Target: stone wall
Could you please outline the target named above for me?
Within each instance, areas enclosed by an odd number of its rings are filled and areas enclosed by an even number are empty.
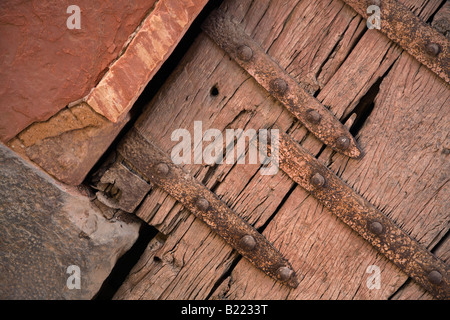
[[[120,0],[96,1],[84,0],[70,1],[66,0],[26,1],[9,0],[0,2],[0,41],[1,61],[0,76],[2,83],[0,93],[0,105],[2,117],[0,117],[0,140],[6,142],[33,122],[46,120],[70,103],[87,95],[121,52],[125,43],[154,5],[155,0],[140,0],[132,1]],[[66,23],[71,14],[66,12],[70,4],[77,4],[81,10],[81,29],[68,29]]]

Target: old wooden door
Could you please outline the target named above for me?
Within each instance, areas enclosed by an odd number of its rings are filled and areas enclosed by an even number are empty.
[[[449,106],[450,92],[448,84],[377,30],[368,30],[364,19],[341,0],[243,1],[225,0],[220,8],[254,40],[282,68],[347,126],[365,153],[361,159],[353,159],[335,152],[317,139],[280,103],[261,86],[205,33],[199,35],[171,76],[134,125],[138,132],[170,156],[178,141],[171,137],[176,130],[185,129],[194,137],[194,125],[200,122],[203,130],[216,129],[223,133],[227,129],[257,130],[274,125],[291,137],[413,238],[444,261],[448,261],[450,250],[448,235],[449,221]],[[294,289],[275,281],[256,268],[166,192],[157,187],[142,191],[144,197],[135,214],[160,232],[151,241],[137,264],[116,294],[115,299],[385,299],[432,298],[424,290],[356,233],[325,208],[312,196],[281,170],[275,175],[260,175],[261,164],[221,163],[217,164],[195,163],[193,157],[191,163],[182,165],[188,173],[212,191],[236,213],[263,234],[292,265],[299,277],[299,286]],[[407,7],[425,22],[435,15],[445,1],[435,0],[402,0]],[[196,148],[208,146],[206,141],[201,145],[193,145],[192,158]]]

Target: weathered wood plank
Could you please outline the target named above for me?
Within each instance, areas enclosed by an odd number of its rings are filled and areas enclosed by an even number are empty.
[[[281,286],[253,271],[253,267],[244,261],[240,261],[230,276],[212,296],[216,299],[366,299],[379,299],[388,297],[394,288],[400,285],[405,279],[395,267],[381,256],[376,254],[372,247],[358,236],[349,227],[343,227],[341,222],[334,216],[327,211],[302,189],[297,187],[263,233],[282,252],[288,255],[294,266],[298,266],[297,273],[304,276],[297,290],[291,290]],[[382,285],[380,290],[369,290],[366,286],[366,282],[369,276],[366,272],[369,265],[377,265],[382,271]]]
[[[209,167],[198,165],[185,165],[187,169],[210,188],[237,213],[256,227],[263,226],[273,213],[277,213],[263,232],[305,277],[298,290],[290,291],[266,276],[241,259],[231,274],[214,293],[212,298],[225,298],[310,299],[314,298],[383,299],[392,295],[407,278],[352,231],[324,209],[300,187],[295,188],[291,180],[282,171],[274,176],[259,176],[257,165],[223,165]],[[324,85],[318,98],[341,117],[350,102],[349,114],[376,80],[382,76],[400,55],[400,51],[387,41],[379,47],[382,36],[375,32],[367,31],[347,58],[347,54],[363,30],[357,16],[339,1],[322,0],[293,3],[256,1],[225,1],[223,7],[244,24],[246,31],[268,48],[271,56],[298,79],[308,79],[305,74],[315,74],[322,82],[319,87],[314,79],[302,83],[312,91]],[[288,132],[315,155],[323,145],[306,133],[282,107],[271,98],[206,37],[201,35],[163,89],[146,109],[146,114],[137,125],[141,132],[157,143],[169,153],[176,142],[170,142],[170,133],[177,128],[186,128],[192,133],[193,120],[202,120],[204,129],[211,128],[261,128],[263,124],[276,124],[282,129]],[[156,251],[150,245],[143,259],[116,295],[116,299],[154,298],[203,299],[209,295],[214,286],[236,257],[232,250],[219,238],[177,205],[172,198],[157,189],[148,196],[137,214],[165,234],[166,242]],[[340,174],[356,191],[362,191],[360,184],[372,182],[373,189],[381,176],[395,173],[386,166],[386,172],[376,171],[376,164],[367,159],[363,166],[375,171],[371,178],[353,174],[359,167],[359,162],[338,161],[336,156],[325,150],[320,159],[325,163],[333,161],[331,168]],[[365,284],[369,276],[365,269],[370,265],[377,265],[382,270],[381,290],[369,290]],[[301,48],[302,55],[309,50],[321,52],[328,45],[332,46],[328,54],[302,65],[303,59],[295,60],[295,48]],[[157,257],[175,254],[180,262],[175,269],[173,263]],[[377,141],[368,130],[359,138],[370,148],[367,141]],[[317,27],[320,19],[328,27],[329,35],[316,35],[321,29]],[[404,168],[398,163],[396,169],[406,176],[411,168]],[[412,184],[410,193],[425,192],[416,184]],[[217,86],[219,94],[211,97],[210,88]],[[408,199],[404,199],[395,205],[398,212]],[[417,7],[422,7],[430,1],[415,1]],[[395,133],[394,122],[384,129]],[[293,48],[291,54],[283,56],[289,46]],[[349,91],[350,98],[336,94]],[[442,223],[427,228],[442,229]],[[424,102],[417,96],[418,101],[409,101],[419,105]],[[387,104],[377,104],[377,108],[388,108]],[[314,16],[301,16],[305,10]],[[382,209],[384,202],[373,203]],[[435,231],[429,230],[422,233],[431,235]],[[369,45],[359,56],[357,51],[364,48]],[[334,17],[322,16],[326,11]],[[304,23],[299,30],[298,19]],[[359,67],[363,62],[368,62],[366,67]],[[432,163],[427,170],[438,164]],[[340,28],[333,28],[335,22]],[[367,197],[371,201],[376,197]]]
[[[256,221],[256,227],[262,225],[275,210],[285,194],[287,193],[293,184],[284,174],[280,174],[272,178],[268,179],[254,174],[259,167],[253,169],[249,166],[242,167],[238,166],[227,166],[223,165],[216,169],[212,177],[209,181],[209,186],[213,180],[227,180],[219,184],[215,191],[223,199],[232,205],[233,209],[239,211],[236,207],[241,205],[244,209],[242,214],[251,218],[250,221]],[[247,88],[241,95],[234,87],[230,91],[236,98],[232,101],[228,103],[236,113],[227,116],[222,114],[221,119],[233,120],[235,127],[244,128],[249,127],[246,123],[246,118],[256,117],[259,113],[263,114],[265,122],[260,119],[253,119],[253,126],[259,128],[262,123],[273,123],[275,118],[279,121],[276,123],[286,130],[291,124],[293,120],[281,107],[277,106],[276,110],[281,110],[274,113],[274,101],[267,102],[267,95],[263,93],[261,97],[255,96],[255,91],[260,92],[256,86],[251,82],[246,82],[253,87]],[[188,88],[192,83],[193,79],[208,80],[208,86],[203,83],[197,84],[199,88],[205,88],[201,102],[197,101],[192,105],[203,105],[202,112],[210,116],[206,110],[205,105],[208,105],[210,83],[214,83],[215,79],[209,79],[209,77],[217,77],[217,81],[220,81],[219,92],[226,92],[229,83],[222,81],[232,74],[243,72],[233,64],[230,66],[226,61],[226,67],[211,65],[207,65],[208,61],[203,61],[198,64],[191,61],[190,64],[197,69],[190,71],[189,66],[185,66],[183,72],[190,76],[186,83],[179,82],[174,84],[174,88],[181,87]],[[160,221],[164,214],[158,214],[159,210],[154,210],[162,201],[155,199],[148,201],[152,196],[151,194],[142,207],[146,210],[141,210],[139,214],[143,217],[148,219],[150,214],[156,214],[152,217],[159,217],[156,223],[162,229],[166,226],[175,225],[171,219],[174,215],[169,215],[169,220],[165,223]],[[146,130],[153,130],[153,136],[161,137],[161,124],[163,120],[155,118],[155,114],[152,114],[153,123],[145,125]],[[193,75],[191,72],[197,71],[199,65],[205,68],[205,75],[197,74]],[[207,48],[202,48],[201,52],[206,52],[205,57],[213,56],[210,50],[216,50],[213,44],[213,49]],[[178,104],[166,101],[166,103],[157,104],[166,107],[165,113],[172,113],[167,110],[167,106],[173,106]],[[185,123],[191,123],[195,119],[191,118],[189,122],[183,119],[181,123],[172,128],[176,128]],[[247,23],[250,24],[259,17],[252,15]],[[297,131],[299,140],[305,135],[305,131]],[[255,186],[259,187],[263,191],[257,193],[253,192]],[[248,107],[258,105],[258,113]],[[236,77],[235,75],[229,85],[236,85]],[[172,146],[166,139],[167,152]],[[224,68],[226,72],[223,74],[214,75]],[[233,167],[233,174],[228,174],[229,167]],[[199,93],[195,92],[189,96],[199,97]],[[187,108],[188,106],[177,105],[178,109]],[[266,215],[258,221],[257,219],[261,213]],[[180,111],[172,112],[180,118]],[[160,96],[170,96],[167,91]],[[272,10],[278,10],[278,8],[272,4]],[[186,116],[191,116],[192,112],[188,112]],[[163,134],[171,133],[168,129]],[[242,187],[236,186],[237,181]],[[224,53],[218,52],[219,57]],[[148,205],[152,201],[155,205]],[[200,171],[199,175],[201,179],[202,174]],[[289,10],[285,12],[286,17]],[[272,120],[268,116],[273,116]],[[192,104],[191,100],[187,103]],[[310,26],[312,31],[314,27]],[[212,69],[214,72],[210,75]],[[202,55],[201,59],[205,59]],[[277,114],[281,111],[281,115]],[[241,189],[245,186],[245,190]]]
[[[242,84],[236,84],[233,80],[228,83],[219,79],[226,79],[231,69],[237,74],[242,71],[229,60],[205,35],[198,43],[198,50],[203,51],[209,47],[216,51],[208,56],[217,59],[217,54],[221,58],[219,66],[215,68],[213,79],[209,79],[207,85],[201,84],[193,89],[205,87],[204,92],[191,94],[203,99],[201,113],[192,117],[192,109],[182,105],[177,105],[171,101],[176,94],[161,94],[161,106],[177,106],[173,111],[165,109],[166,114],[175,115],[172,122],[177,122],[178,118],[193,117],[188,120],[183,120],[180,124],[174,123],[172,130],[182,127],[192,129],[193,120],[202,120],[204,128],[217,128],[221,130],[228,128],[260,128],[260,123],[274,123],[278,118],[286,130],[293,120],[282,107],[267,99],[267,94],[245,75],[241,78]],[[198,298],[205,298],[217,280],[236,256],[228,246],[208,228],[196,220],[187,226],[185,221],[180,220],[184,215],[179,215],[180,207],[175,205],[172,198],[159,190],[149,195],[137,214],[163,232],[172,232],[168,238],[185,242],[194,234],[205,233],[206,238],[193,245],[189,267],[183,268],[174,280],[178,288],[183,287],[189,291],[189,298],[197,297],[196,288],[199,284],[206,286]],[[224,164],[218,166],[205,184],[209,186],[219,180],[223,181],[215,189],[215,193],[231,207],[238,214],[256,227],[262,226],[282,200],[293,184],[286,175],[262,176],[258,173],[260,165],[230,165]],[[191,61],[184,68],[181,81],[203,81],[211,71],[203,70],[196,67],[198,62]],[[161,144],[170,155],[170,149],[165,145],[170,143],[170,129],[159,135],[157,125],[161,128],[161,122],[170,123],[170,121],[153,118],[153,124],[140,127],[141,133],[145,130],[153,130],[151,136],[160,137],[165,135],[165,144]],[[208,168],[193,164],[184,166],[201,181],[207,174]],[[160,291],[161,297],[182,298],[187,294],[184,290],[170,291],[171,283],[166,281],[168,291]],[[210,98],[210,87],[219,81],[219,94],[228,96],[231,101],[225,104],[222,97]],[[217,249],[207,258],[215,267],[205,268],[204,249],[205,244]],[[190,277],[196,274],[203,269],[206,275],[199,277],[195,276],[193,281]],[[178,92],[178,85],[187,87],[180,83],[170,89]],[[178,233],[179,229],[188,228],[189,232]],[[132,290],[125,298],[135,297]],[[205,59],[196,55],[193,59]],[[259,188],[262,192],[254,193]],[[211,273],[216,267],[218,271]],[[186,250],[183,246],[179,250]],[[184,276],[186,271],[189,277]],[[256,202],[260,206],[255,207]],[[256,112],[256,107],[260,112]]]
[[[449,118],[443,111],[450,98],[449,90],[438,77],[422,67],[408,55],[404,54],[381,85],[375,108],[359,135],[361,143],[369,150],[362,160],[354,161],[333,155],[330,168],[337,172],[367,199],[386,213],[404,229],[424,245],[430,246],[448,231],[449,206],[445,196],[449,194],[448,183],[450,170],[444,145],[448,140]],[[345,233],[333,219],[308,225],[308,231],[314,235],[301,235],[302,224],[298,220],[298,210],[306,217],[313,215],[310,208],[292,210],[282,208],[263,234],[291,259],[292,264],[300,267],[298,273],[306,272],[307,276],[298,289],[291,292],[288,298],[314,299],[361,298],[387,298],[408,278],[385,262],[384,258],[369,254],[373,249],[349,231],[349,236],[343,240]],[[260,275],[252,274],[245,262],[240,262],[232,273],[233,285],[227,284],[227,290],[220,289],[216,296],[234,299],[247,298],[266,299],[278,292],[278,288],[273,288],[269,283],[263,282]],[[370,265],[376,265],[381,268],[382,280],[379,296],[365,286],[365,270]],[[324,292],[314,270],[319,267],[333,279]],[[314,240],[312,247],[297,249],[304,243],[326,229],[326,235],[333,234],[333,240]],[[284,206],[289,206],[291,198],[300,199],[296,189]],[[359,252],[348,261],[347,249]],[[332,263],[323,265],[323,256],[336,262],[337,266]],[[323,246],[334,249],[319,255]],[[317,261],[315,266],[305,265],[305,261]],[[321,213],[321,219],[330,218],[327,213]],[[258,283],[259,289],[253,288],[252,283]],[[289,230],[279,229],[284,227],[289,224]],[[304,191],[299,189],[298,193],[304,196]],[[307,206],[305,201],[300,207]],[[403,74],[398,70],[407,70]],[[287,243],[284,251],[282,246]],[[315,259],[309,258],[315,254]]]
[[[260,284],[259,279],[260,278],[256,279],[253,278],[249,279],[247,277],[248,281],[245,281],[245,284],[239,283],[241,284],[236,284],[236,288],[246,288],[247,291],[244,293],[242,293],[242,289],[240,293],[235,292],[233,295],[232,293],[235,288],[228,283],[226,284],[228,292],[225,296],[232,298],[250,298],[248,297],[265,298],[271,296],[272,292],[273,291],[271,291],[266,294],[262,296],[255,296],[257,295],[252,296],[252,293],[248,288],[247,284],[250,283],[258,282]],[[353,79],[347,77],[348,73],[348,71],[352,71],[358,68],[344,68],[343,70],[342,68],[342,72],[340,75],[336,74],[336,82],[334,83],[342,83],[342,88],[346,87],[345,86],[350,84],[354,86],[356,85],[367,84],[367,82],[361,81],[352,81]],[[437,210],[437,212],[433,212],[440,217],[434,217],[438,219],[433,221],[438,225],[440,226],[433,225],[435,226],[426,226],[428,227],[424,229],[428,231],[439,229],[438,230],[438,234],[441,234],[443,230],[441,229],[446,226],[442,223],[446,221],[445,213],[449,210],[446,211],[444,210]],[[442,167],[440,162],[438,160],[437,164],[436,162],[431,165],[428,169],[431,169],[430,171],[433,172],[432,168],[438,168],[438,169]],[[441,107],[445,106],[445,99],[447,98],[443,97],[444,100],[438,101],[436,105],[438,109]],[[354,66],[352,67],[358,66],[357,62],[358,63],[362,62],[357,60],[359,59],[355,59],[353,60],[349,59],[348,62]],[[382,268],[383,275],[393,276],[392,275],[392,271]],[[357,184],[353,182],[353,177],[350,177],[345,180],[352,182],[352,186],[358,190],[360,189],[358,187],[357,189]],[[369,56],[369,54],[375,51],[371,51],[366,54],[367,55],[362,54],[362,61],[367,60],[365,61],[370,61],[367,56]],[[419,185],[414,185],[411,187],[417,190],[423,191],[423,188]],[[339,111],[340,108],[338,107],[346,106],[346,103],[342,103],[341,105],[337,104],[332,105],[336,106],[336,110]],[[331,92],[335,93],[339,93],[340,90],[333,90],[336,88],[330,87],[329,87]],[[231,279],[237,273],[238,273],[239,268],[239,264],[238,266],[233,273]],[[339,168],[341,167],[334,167],[334,170],[338,172],[342,170],[345,167]],[[434,184],[438,189],[440,184],[439,181],[434,180]],[[377,134],[373,134],[372,132],[368,131],[368,134],[372,136],[373,137],[377,137]],[[372,186],[371,190],[374,192],[378,191],[376,187],[372,185]],[[275,222],[279,217],[281,213],[281,211],[276,217],[274,221],[273,220],[274,224]],[[403,169],[404,170],[404,174],[407,175],[409,170],[407,169]],[[224,296],[224,292],[219,290],[219,297],[220,295]],[[379,172],[377,175],[372,176],[372,181],[373,180],[375,180],[373,178],[379,176]],[[391,172],[395,174],[395,170],[401,169],[402,168],[396,168]],[[328,88],[325,88],[319,95],[319,99],[323,92]],[[438,113],[435,109],[435,116],[439,116],[439,111]],[[301,298],[308,297],[312,297],[307,295],[302,295]],[[274,232],[274,237],[279,234],[278,230],[277,232]],[[336,100],[334,99],[330,99],[330,103],[334,102]],[[364,270],[361,270],[360,276],[364,274]],[[428,101],[424,101],[421,102],[428,105]],[[406,156],[410,151],[406,150],[405,151]],[[365,159],[371,159],[369,154]],[[380,128],[380,132],[381,130],[385,130],[388,128]],[[245,270],[243,273],[248,275],[248,269],[246,274]],[[398,206],[397,209],[399,210],[402,206]],[[427,134],[431,135],[434,133],[430,132]],[[415,220],[413,219],[417,217],[411,217],[411,220]],[[240,264],[245,264],[244,262],[240,262]],[[426,190],[425,192],[421,192],[426,195]],[[400,72],[401,68],[396,72]],[[361,74],[365,73],[359,72],[357,73]],[[409,201],[407,200],[406,199],[405,204]],[[427,240],[431,241],[431,237]],[[411,212],[407,212],[411,215],[412,215]],[[363,36],[363,38],[361,41],[365,40]],[[315,298],[319,297],[317,295],[315,296]],[[433,96],[433,93],[431,93],[431,96]],[[393,148],[394,151],[397,148]],[[349,166],[348,162],[346,166]],[[440,203],[446,203],[441,201]],[[271,239],[270,235],[269,237],[268,235],[269,239]],[[363,48],[367,46],[362,46]],[[438,80],[434,79],[436,80],[434,81],[440,81]],[[345,97],[347,96],[343,95],[341,95]],[[266,231],[269,232],[270,229]],[[265,291],[264,289],[260,291]],[[442,131],[445,132],[445,129]],[[407,141],[406,139],[406,143],[407,145]],[[380,206],[381,208],[384,206]],[[342,294],[342,290],[340,290],[341,292]],[[313,291],[316,293],[317,294],[317,292]],[[325,93],[324,96],[326,96]],[[414,194],[414,192],[411,193]],[[421,200],[424,201],[424,199]],[[298,271],[301,272],[301,270]],[[386,53],[386,48],[385,51]],[[375,139],[377,138],[372,138]],[[366,178],[368,177],[363,177]],[[405,279],[407,278],[402,278]],[[240,289],[235,289],[238,290]],[[230,294],[229,296],[227,295]],[[386,297],[389,295],[385,296]],[[323,297],[325,296],[320,296]]]
[[[398,290],[392,298],[392,299],[399,300],[413,299],[414,300],[429,300],[434,298],[422,288],[415,283],[410,281]],[[449,38],[450,34],[449,35],[450,26],[449,22],[450,16],[449,14],[450,10],[450,4],[447,0],[444,5],[435,13],[433,17],[432,26],[436,28],[440,32],[445,35]],[[434,251],[435,255],[448,264],[450,261],[450,240],[447,233],[444,239],[442,244],[438,242],[438,248]]]

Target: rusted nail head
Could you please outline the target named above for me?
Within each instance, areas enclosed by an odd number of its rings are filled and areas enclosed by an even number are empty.
[[[426,47],[426,51],[431,55],[436,56],[441,52],[441,48],[439,44],[435,43],[428,43]]]
[[[283,281],[288,281],[291,277],[293,273],[293,272],[290,268],[286,267],[280,267],[278,270],[278,274],[282,282]]]
[[[314,186],[319,187],[323,186],[325,183],[325,179],[321,174],[317,173],[316,173],[312,176],[311,181],[311,182]]]
[[[158,174],[164,175],[168,174],[169,170],[169,168],[167,164],[163,163],[159,163],[156,167],[156,172],[157,170]]]
[[[254,249],[256,245],[256,241],[253,236],[249,235],[244,235],[240,240],[240,244],[243,249],[248,250],[252,250]]]
[[[344,150],[348,148],[350,144],[350,140],[346,137],[344,136],[340,136],[342,137],[337,138],[336,142],[338,147],[341,149],[345,149]]]
[[[428,275],[428,277],[431,283],[438,285],[439,284],[442,282],[442,278],[443,278],[441,273],[435,270],[433,271],[431,271]]]
[[[275,78],[277,79],[272,80],[270,86],[273,91],[279,94],[283,94],[287,91],[288,85],[286,81],[280,78]]]
[[[307,118],[309,122],[314,123],[319,123],[321,119],[321,116],[318,111],[311,109],[307,112]]]
[[[381,234],[383,231],[383,226],[380,222],[376,221],[375,221],[371,223],[369,228],[370,228],[371,231],[376,234]]]
[[[241,45],[237,50],[237,56],[240,60],[244,61],[248,61],[252,58],[253,54],[253,52],[251,48],[245,45]]]
[[[200,198],[196,200],[197,207],[201,210],[206,211],[209,207],[210,206],[209,201],[204,198]]]

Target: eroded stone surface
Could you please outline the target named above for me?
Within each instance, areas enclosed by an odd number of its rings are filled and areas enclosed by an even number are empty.
[[[94,296],[120,256],[130,248],[137,238],[139,224],[106,219],[97,208],[92,205],[87,198],[63,186],[56,184],[52,178],[26,163],[5,146],[0,145],[0,233],[0,299],[89,299]],[[67,269],[71,264],[80,267],[81,289],[69,289],[66,284],[69,276]]]
[[[85,103],[81,103],[72,107],[63,109],[47,121],[33,124],[19,134],[16,138],[7,143],[10,148],[33,161],[46,171],[62,182],[72,185],[79,185],[94,165],[107,149],[130,118],[128,114],[118,123],[113,123],[95,112]]]

